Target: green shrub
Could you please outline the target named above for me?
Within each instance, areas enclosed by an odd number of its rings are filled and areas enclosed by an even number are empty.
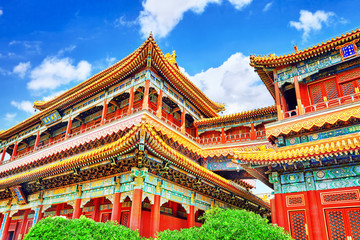
[[[132,230],[121,225],[117,225],[112,222],[100,223],[102,222],[96,222],[92,219],[88,219],[84,216],[81,216],[80,219],[76,219],[72,220],[61,217],[50,217],[43,219],[36,224],[25,237],[24,240],[70,240],[68,239],[75,240],[136,240],[141,239],[137,231],[132,231]]]
[[[204,240],[292,240],[291,236],[284,232],[283,228],[275,227],[268,223],[268,220],[254,213],[243,210],[224,210],[216,208],[206,212],[204,216],[205,222],[200,228],[183,229],[179,231],[166,231],[158,233],[158,239],[163,240],[183,240],[187,239]]]

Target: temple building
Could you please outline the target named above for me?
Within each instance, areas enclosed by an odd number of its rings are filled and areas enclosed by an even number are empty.
[[[297,176],[302,174],[300,165],[293,175],[287,172],[299,163],[291,165],[283,161],[272,167],[271,182],[267,176],[269,168],[262,160],[237,162],[234,158],[236,152],[255,152],[270,148],[283,134],[270,129],[269,133],[265,132],[265,124],[273,124],[273,130],[277,125],[280,111],[274,106],[219,117],[219,112],[224,111],[224,105],[210,100],[188,79],[181,73],[177,65],[175,53],[164,55],[151,35],[142,45],[124,59],[47,102],[34,102],[34,108],[38,110],[33,116],[0,133],[0,239],[22,239],[29,229],[41,219],[52,215],[78,218],[82,215],[102,222],[112,220],[139,232],[141,236],[149,237],[164,229],[178,229],[202,225],[200,216],[208,209],[214,206],[223,208],[246,209],[266,217],[270,217],[270,204],[251,193],[256,178],[271,187],[275,185],[281,195],[280,181],[274,181],[282,176]],[[330,159],[319,164],[321,157],[308,161],[307,170],[327,168],[323,164],[337,165],[340,169],[355,169],[356,151],[346,144],[358,144],[353,136],[343,134],[339,138],[348,138],[343,145],[340,139],[339,151],[326,156]],[[347,98],[346,107],[328,106],[324,111],[338,111],[355,114],[348,106],[356,105],[357,96]],[[346,119],[341,115],[342,122],[334,121],[325,125],[335,124],[340,129],[356,129],[356,117]],[[285,209],[285,204],[275,221],[280,225],[284,225],[285,218],[280,218]],[[323,125],[300,133],[323,130]],[[291,80],[285,81],[280,85],[290,89]],[[334,69],[354,63],[352,59],[345,64],[337,64]],[[271,77],[267,86],[275,92]],[[272,76],[264,64],[264,75]],[[329,176],[331,169],[324,171],[324,179]],[[284,144],[290,141],[287,134],[283,139]],[[350,197],[353,193],[353,188],[348,188]],[[320,71],[309,78],[320,75]],[[304,116],[293,116],[297,119]],[[332,147],[338,146],[336,141]]]
[[[359,47],[360,29],[356,30],[301,51],[295,46],[295,52],[284,56],[250,56],[251,64],[260,77],[275,100],[278,120],[265,125],[266,135],[272,147],[263,147],[253,151],[241,151],[235,152],[234,161],[241,164],[248,163],[255,166],[267,165],[269,169],[265,174],[274,187],[275,198],[271,202],[271,212],[272,222],[284,228],[291,233],[294,239],[299,240],[311,239],[316,240],[360,240],[360,234],[360,110],[360,66]]]

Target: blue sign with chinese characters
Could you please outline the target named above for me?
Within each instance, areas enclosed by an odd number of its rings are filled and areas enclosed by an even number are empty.
[[[57,112],[59,111],[56,111],[52,113],[51,114],[46,116],[42,118],[41,119],[42,122],[46,125],[48,125],[58,121],[61,120],[61,117],[59,113]]]
[[[342,47],[343,58],[345,58],[353,56],[357,53],[355,53],[354,45],[352,44]]]

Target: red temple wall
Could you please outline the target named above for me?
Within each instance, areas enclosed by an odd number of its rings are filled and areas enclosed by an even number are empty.
[[[187,228],[187,221],[186,219],[176,218],[176,217],[164,214],[160,214],[160,231],[163,231],[167,229],[172,230],[178,230],[182,228]]]
[[[297,213],[303,213],[305,217],[305,222],[307,225],[309,235],[309,239],[328,239],[328,219],[325,212],[330,209],[360,208],[360,187],[353,187],[349,188],[345,188],[326,190],[317,190],[304,192],[288,193],[279,193],[275,195],[274,205],[272,205],[272,213],[275,213],[273,217],[275,221],[275,223],[282,227],[293,235],[294,227],[297,223],[294,223],[291,218],[292,214]]]

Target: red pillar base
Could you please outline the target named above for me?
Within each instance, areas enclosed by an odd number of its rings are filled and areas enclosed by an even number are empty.
[[[160,195],[154,195],[154,204],[152,205],[151,212],[151,226],[150,235],[155,238],[157,233],[158,231],[159,233],[160,225]]]
[[[141,217],[142,199],[142,189],[134,189],[133,192],[132,207],[131,205],[130,221],[129,228],[133,230],[140,229],[141,223]]]
[[[193,205],[190,205],[189,208],[189,212],[187,220],[188,226],[188,228],[192,228],[191,227],[195,226],[195,209]]]
[[[111,217],[111,221],[113,221],[119,223],[120,223],[120,197],[121,193],[117,192],[116,192],[114,196],[114,200],[112,212]]]
[[[81,208],[81,199],[77,199],[76,198],[75,203],[73,214],[72,219],[78,219],[80,216],[82,211]]]

